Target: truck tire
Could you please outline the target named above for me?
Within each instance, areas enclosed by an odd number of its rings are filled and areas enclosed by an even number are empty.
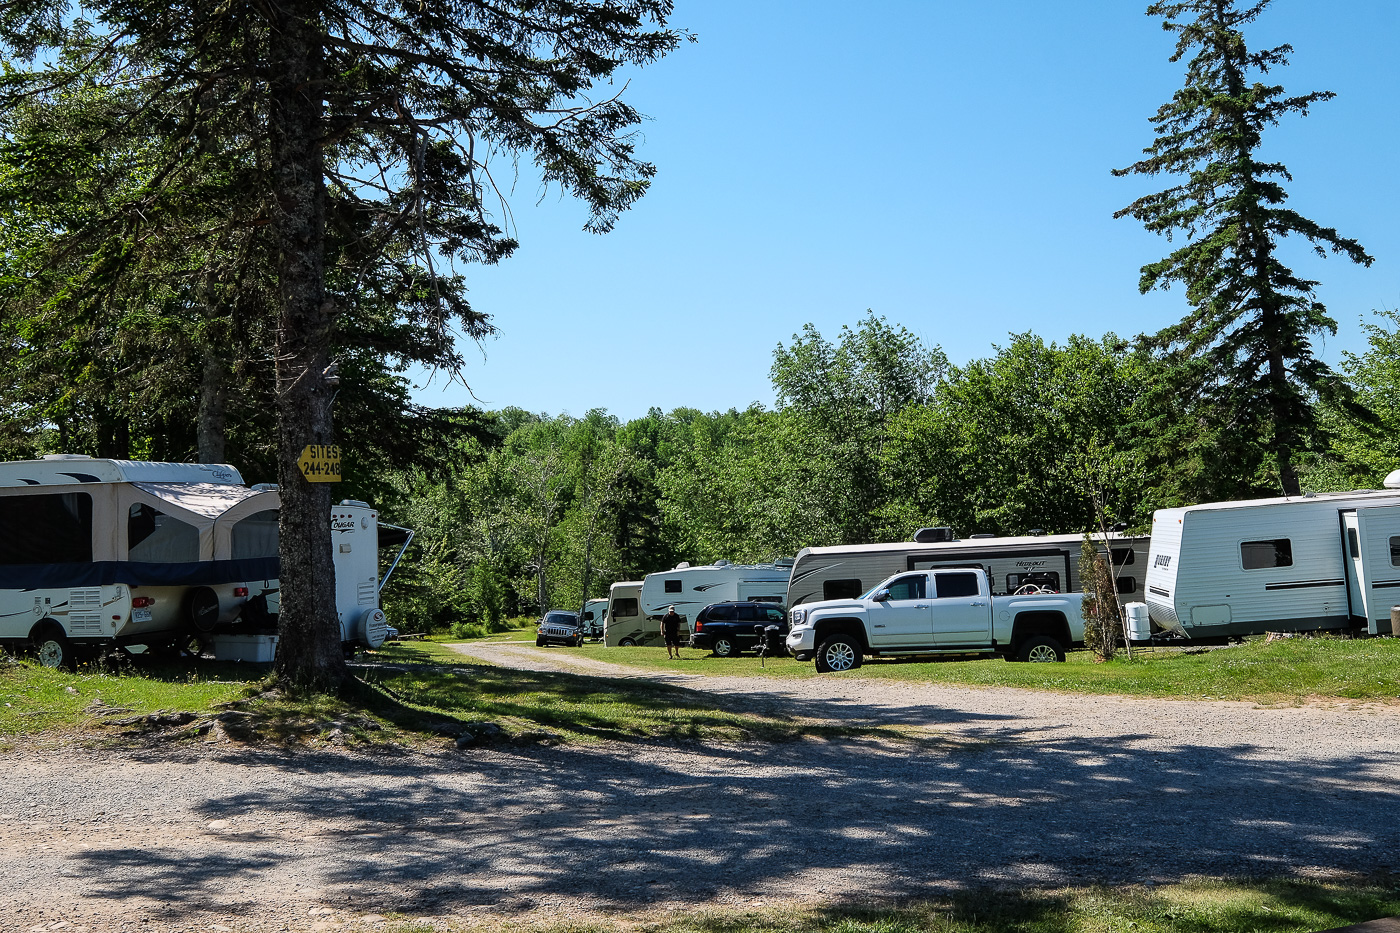
[[[860,645],[851,636],[844,634],[837,634],[824,641],[817,651],[815,664],[817,672],[838,672],[856,669],[861,666],[862,660]]]
[[[740,653],[737,643],[731,636],[720,636],[715,638],[712,644],[712,651],[715,656],[722,658],[737,657]]]
[[[1047,636],[1036,636],[1028,639],[1020,646],[1017,657],[1021,662],[1065,662],[1065,651],[1058,641]]]
[[[60,627],[54,624],[48,624],[36,631],[32,637],[32,643],[35,655],[41,666],[53,669],[73,669],[75,658],[73,648]]]

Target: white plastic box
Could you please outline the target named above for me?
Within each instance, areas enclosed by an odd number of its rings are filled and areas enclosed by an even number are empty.
[[[252,663],[271,663],[274,659],[278,639],[277,635],[234,635],[220,634],[212,637],[212,646],[215,659],[219,661],[240,661]]]

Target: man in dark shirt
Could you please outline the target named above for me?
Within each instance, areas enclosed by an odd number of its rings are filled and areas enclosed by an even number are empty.
[[[674,605],[668,607],[668,611],[661,621],[662,632],[668,652],[668,658],[681,659],[680,650],[681,646],[680,635],[681,616],[676,613]]]

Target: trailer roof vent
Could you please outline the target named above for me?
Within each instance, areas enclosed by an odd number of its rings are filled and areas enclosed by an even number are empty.
[[[996,538],[996,535],[989,533],[977,533],[969,536],[969,539],[973,540],[988,539]]]
[[[1045,536],[1047,532],[1043,529],[1039,528],[1033,528],[1028,531],[1028,536]]]
[[[1385,478],[1383,482],[1384,487],[1388,489],[1395,489],[1400,488],[1400,470],[1395,470],[1388,474]]]
[[[732,565],[732,561],[725,559],[720,559],[713,562],[713,566],[718,567],[727,567]]]
[[[914,543],[941,543],[955,540],[952,527],[946,526],[919,528],[913,536]]]
[[[783,557],[774,559],[773,563],[775,567],[789,568],[793,566],[795,562],[793,558],[787,557]]]
[[[679,570],[687,569],[692,565],[687,561],[683,561],[676,565],[674,569]]]
[[[42,457],[43,460],[48,461],[88,460],[92,460],[91,456],[78,454],[47,454]]]

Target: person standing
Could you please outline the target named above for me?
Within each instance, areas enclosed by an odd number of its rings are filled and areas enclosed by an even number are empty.
[[[680,630],[681,616],[676,613],[675,606],[671,604],[661,621],[662,632],[668,653],[668,658],[681,659],[680,650],[681,645],[680,638]]]

